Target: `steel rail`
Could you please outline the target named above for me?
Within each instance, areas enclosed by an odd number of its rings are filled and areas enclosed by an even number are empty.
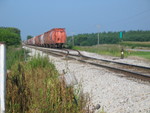
[[[91,59],[103,61],[113,63],[124,65],[136,67],[140,68],[149,69],[150,69],[150,67],[142,66],[130,64],[118,62],[107,60],[95,58],[82,55],[84,56],[81,56],[87,58]]]
[[[76,59],[77,60],[81,62],[87,63],[93,65],[97,66],[111,69],[125,72],[132,74],[134,74],[146,77],[150,78],[150,75],[145,74],[141,73],[128,70],[114,67],[104,65],[95,63],[82,60]],[[150,67],[141,66],[130,64],[117,62],[108,60],[101,59],[95,58],[90,57],[82,55],[81,57],[88,58],[88,59],[102,61],[111,63],[115,63],[120,65],[131,66],[135,68],[148,69],[150,69]],[[68,54],[72,56],[76,56],[78,55]]]
[[[140,73],[131,71],[130,70],[120,69],[122,68],[117,68],[105,65],[103,65],[95,63],[89,62],[82,60],[78,60],[78,61],[86,63],[97,66],[111,69],[119,71],[128,72],[126,73],[134,74],[147,77],[148,77],[149,79],[150,75]]]
[[[111,63],[119,64],[123,65],[136,67],[146,69],[150,69],[150,67],[142,66],[131,64],[118,62],[113,61],[109,60],[102,59],[96,58],[91,57],[87,56],[81,54],[80,51],[76,50],[78,53],[79,51],[79,55],[71,54],[68,55],[73,56],[78,56],[86,58],[93,60],[97,60]],[[75,51],[75,50],[74,49],[74,51]]]
[[[95,58],[90,57],[82,55],[78,50],[73,50],[76,51],[79,53],[78,55],[72,54],[69,53],[69,49],[61,49],[67,51],[67,53],[65,53],[67,57],[81,62],[86,63],[100,67],[111,69],[118,71],[120,71],[132,74],[137,75],[144,77],[150,78],[150,75],[140,73],[124,69],[114,67],[100,64],[96,63],[90,62],[83,60],[72,57],[69,56],[73,56],[78,57],[88,58],[90,60],[97,60],[101,61],[114,63],[122,65],[131,66],[139,68],[148,69],[150,69],[150,67],[139,66],[137,65],[122,63],[113,61],[101,59]],[[46,53],[49,52],[56,55],[61,56],[62,56],[64,55],[56,54],[56,52],[63,54],[64,54],[64,52],[51,50],[44,50],[45,53],[46,51]],[[42,50],[44,49],[37,49],[39,50],[44,51]],[[36,49],[38,48],[34,48]]]

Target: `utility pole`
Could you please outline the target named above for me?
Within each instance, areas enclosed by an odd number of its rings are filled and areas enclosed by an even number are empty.
[[[74,46],[74,32],[72,32],[72,46]]]
[[[98,31],[98,36],[97,45],[99,45],[99,35],[100,29],[100,25],[97,25]]]
[[[99,31],[98,34],[98,43],[97,43],[99,46]]]

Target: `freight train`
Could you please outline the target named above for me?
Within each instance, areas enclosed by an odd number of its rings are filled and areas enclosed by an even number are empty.
[[[40,35],[34,37],[25,41],[25,44],[29,45],[38,46],[48,47],[57,48],[62,48],[63,46],[66,42],[66,32],[64,28],[54,28]]]

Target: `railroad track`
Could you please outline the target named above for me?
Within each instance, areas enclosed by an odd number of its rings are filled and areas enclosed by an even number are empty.
[[[100,67],[106,68],[111,70],[123,73],[126,75],[130,75],[131,77],[131,75],[135,77],[149,81],[150,81],[150,67],[139,66],[137,65],[130,64],[117,62],[103,59],[94,58],[87,56],[82,55],[80,52],[81,51],[69,49],[60,49],[62,50],[56,49],[51,49],[39,47],[31,46],[29,47],[40,50],[44,52],[52,54],[58,56],[64,56],[68,58],[72,59],[85,63],[92,65],[94,65]]]

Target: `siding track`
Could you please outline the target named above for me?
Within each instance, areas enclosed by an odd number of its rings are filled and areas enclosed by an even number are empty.
[[[26,46],[28,47],[36,49],[44,52],[47,53],[58,56],[59,56],[63,57],[62,56],[67,58],[72,59],[79,61],[83,63],[85,63],[96,66],[106,68],[114,71],[117,72],[123,73],[123,74],[131,76],[142,79],[148,81],[150,81],[150,67],[141,66],[132,64],[122,63],[108,60],[102,59],[94,58],[87,56],[82,55],[82,53],[81,52],[77,50],[67,49],[55,49],[47,48],[32,46]]]

